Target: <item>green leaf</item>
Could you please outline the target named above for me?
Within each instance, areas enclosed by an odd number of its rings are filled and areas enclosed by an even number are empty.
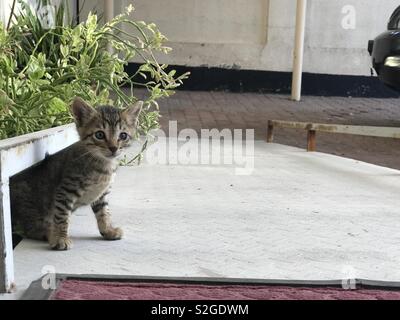
[[[38,57],[32,56],[31,57],[30,61],[29,61],[27,70],[28,76],[31,81],[36,81],[44,77],[46,71],[45,68],[45,64],[46,58],[44,54],[43,53],[39,53]]]
[[[59,113],[64,112],[69,109],[68,108],[67,105],[64,101],[57,97],[55,97],[49,101],[49,106],[52,113]]]
[[[13,105],[14,102],[8,96],[4,91],[0,89],[0,105],[3,109],[3,107],[7,107]]]
[[[97,26],[97,15],[95,15],[91,12],[90,11],[86,22],[87,31],[90,32],[96,31],[95,30]]]
[[[62,55],[64,58],[68,57],[70,48],[66,45],[61,44],[60,47],[60,51]]]

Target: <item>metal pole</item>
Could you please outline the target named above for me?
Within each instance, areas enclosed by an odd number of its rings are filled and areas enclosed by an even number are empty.
[[[0,21],[4,23],[4,25],[6,25],[8,21],[9,15],[9,10],[11,6],[12,1],[8,0],[4,0],[0,1]]]
[[[110,21],[114,18],[114,9],[113,0],[104,0],[104,15],[105,21],[106,23]]]
[[[104,15],[105,23],[109,22],[110,21],[114,18],[114,5],[113,0],[104,0]],[[111,53],[113,52],[113,50],[111,45],[110,42],[107,46],[107,50]]]
[[[79,0],[75,0],[72,4],[72,7],[73,19],[74,22],[77,26],[80,22],[79,13],[80,7]]]
[[[7,23],[5,16],[5,12],[4,3],[3,1],[0,1],[0,22]]]
[[[306,14],[307,4],[307,0],[297,0],[296,26],[295,41],[294,56],[293,65],[292,88],[292,100],[299,101],[301,100],[302,76],[303,68],[304,38],[305,36]]]

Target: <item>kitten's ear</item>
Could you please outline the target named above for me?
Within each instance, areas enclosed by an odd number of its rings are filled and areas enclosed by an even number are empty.
[[[94,108],[89,105],[89,104],[79,97],[75,97],[71,105],[71,111],[75,119],[76,123],[80,126],[82,126],[86,121],[90,119],[95,112],[96,112]]]
[[[134,104],[130,106],[122,112],[125,117],[128,124],[132,126],[136,126],[138,118],[143,106],[143,101],[139,101]]]

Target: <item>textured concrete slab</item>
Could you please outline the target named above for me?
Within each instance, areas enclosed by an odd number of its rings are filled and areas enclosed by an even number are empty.
[[[65,252],[50,251],[46,243],[24,240],[14,251],[18,293],[1,297],[6,300],[19,297],[31,282],[41,276],[44,269],[53,268],[56,273],[168,276],[258,278],[318,280],[353,278],[400,281],[400,216],[399,207],[400,171],[321,153],[308,153],[300,149],[261,142],[255,144],[255,170],[250,176],[236,176],[233,166],[187,165],[154,165],[144,164],[139,167],[121,167],[117,175],[110,201],[116,225],[124,227],[125,239],[114,242],[102,241],[98,233],[94,217],[88,208],[78,210],[72,219],[71,234],[75,248]]]

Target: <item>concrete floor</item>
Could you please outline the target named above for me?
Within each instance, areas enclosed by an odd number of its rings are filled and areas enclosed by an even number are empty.
[[[18,290],[16,294],[0,296],[0,299],[17,299],[32,281],[40,277],[44,266],[52,266],[57,273],[221,277],[293,279],[340,279],[350,277],[380,280],[400,280],[400,196],[400,171],[322,153],[308,153],[301,149],[257,141],[255,145],[255,170],[250,176],[237,176],[232,165],[151,165],[144,163],[138,167],[121,167],[117,175],[110,201],[116,225],[124,227],[125,239],[114,242],[103,241],[99,236],[93,215],[88,208],[78,210],[72,219],[71,234],[75,248],[65,252],[50,251],[46,243],[24,240],[15,249],[15,273]]]

